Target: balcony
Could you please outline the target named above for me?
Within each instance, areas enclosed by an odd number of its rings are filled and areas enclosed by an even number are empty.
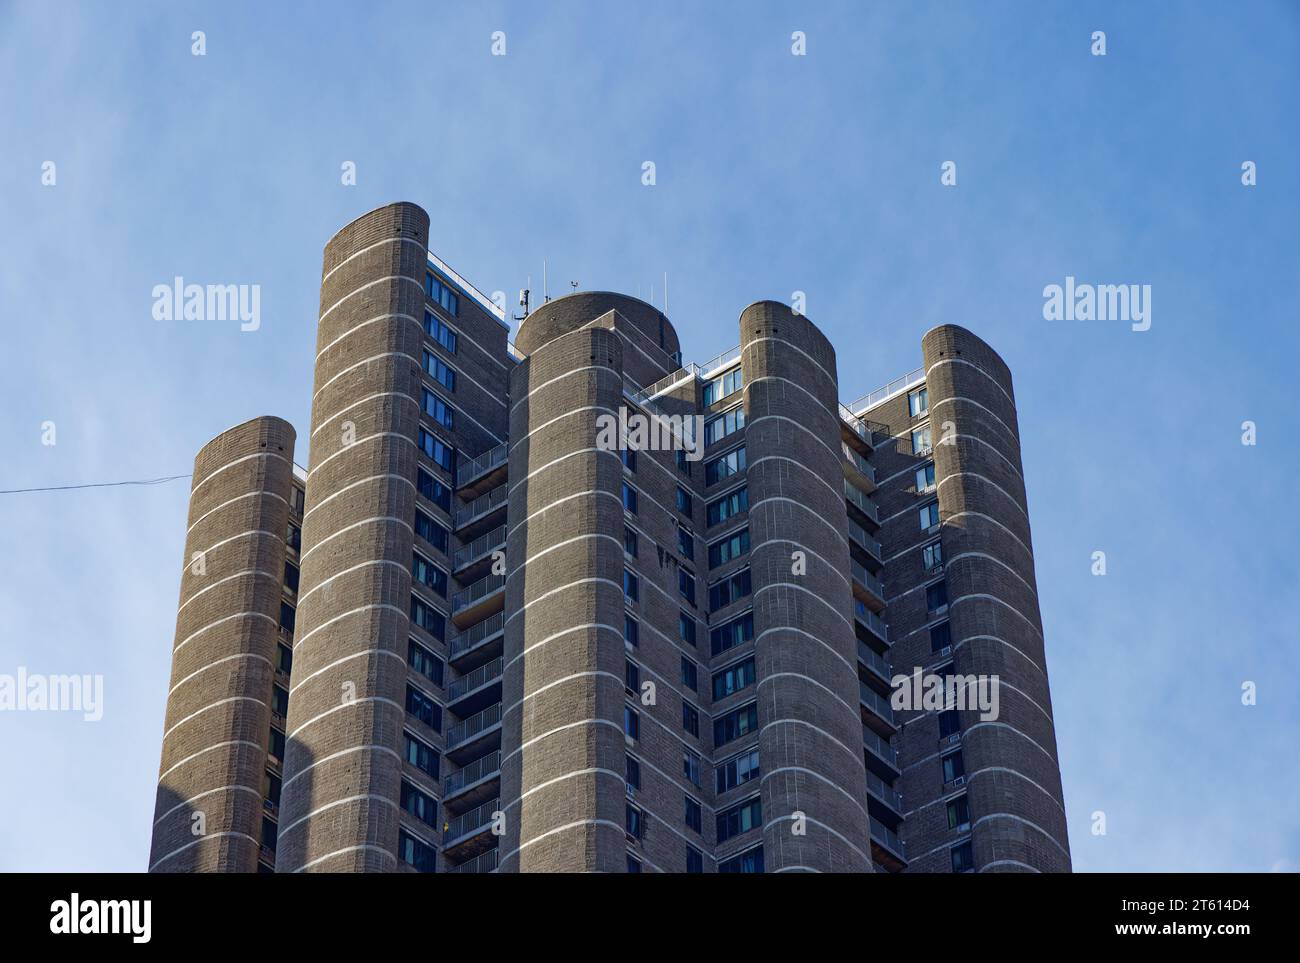
[[[508,485],[502,484],[468,502],[455,504],[453,522],[455,529],[462,539],[474,537],[476,533],[504,522],[506,508],[508,501]]]
[[[850,548],[858,548],[865,556],[869,564],[878,571],[883,566],[882,548],[879,541],[867,534],[864,528],[850,516],[847,522]]]
[[[886,604],[883,584],[879,579],[869,573],[866,568],[855,560],[851,560],[852,585],[855,597],[873,612],[878,613],[884,610]]]
[[[903,843],[897,834],[877,818],[870,817],[870,832],[873,858],[892,872],[900,872],[907,864]]]
[[[886,806],[894,813],[897,818],[901,819],[903,811],[901,798],[900,794],[879,777],[868,771],[866,775],[867,790],[869,795],[873,797]]]
[[[461,855],[470,854],[481,855],[495,846],[495,840],[490,832],[493,822],[493,814],[500,809],[499,798],[493,798],[482,804],[451,819],[444,834],[443,852],[450,858],[452,854]]]
[[[443,784],[443,798],[444,804],[458,796],[496,780],[500,773],[501,754],[498,749],[486,755],[474,760],[463,768],[444,777]]]
[[[897,730],[892,709],[887,698],[881,696],[864,683],[859,680],[860,698],[860,703],[865,710],[863,714],[863,722],[875,730],[877,734],[892,736]]]
[[[873,650],[860,640],[858,640],[858,658],[862,662],[888,687],[892,685],[892,668],[887,660]]]
[[[891,743],[864,725],[863,730],[864,745],[873,758],[881,765],[877,768],[883,768],[895,779],[901,777],[901,770],[898,765],[897,751]]]
[[[842,438],[863,453],[869,453],[874,447],[874,431],[864,420],[851,412],[842,402],[838,407],[841,422]]]
[[[508,443],[503,443],[467,462],[463,462],[457,466],[456,483],[458,493],[475,495],[499,484],[505,480],[505,471],[508,461]]]
[[[891,644],[889,639],[888,626],[881,618],[869,609],[865,603],[855,599],[854,612],[856,625],[861,627],[887,647]]]
[[[506,578],[504,574],[488,575],[452,596],[452,621],[459,628],[464,628],[487,617],[503,609]]]
[[[451,682],[447,688],[447,708],[458,716],[465,717],[476,713],[494,702],[500,702],[503,660],[500,657],[484,664]]]
[[[500,654],[504,633],[504,612],[498,612],[475,624],[452,638],[449,649],[450,662],[457,671],[465,672]]]
[[[860,454],[847,443],[842,441],[841,446],[844,457],[842,464],[843,472],[847,481],[851,482],[856,486],[869,493],[876,489],[876,475],[874,467]]]
[[[477,568],[479,564],[489,562],[494,552],[505,548],[507,530],[505,525],[501,525],[457,549],[453,556],[453,571],[462,582],[473,578],[467,572],[472,567]]]
[[[846,500],[849,506],[859,512],[877,528],[880,524],[879,512],[875,502],[871,500],[867,494],[846,479],[843,483],[843,488]]]
[[[450,868],[448,872],[459,873],[482,874],[495,872],[499,862],[499,847],[495,847],[465,862]]]
[[[445,754],[450,757],[455,753],[495,733],[499,737],[501,718],[501,704],[497,703],[447,729]]]

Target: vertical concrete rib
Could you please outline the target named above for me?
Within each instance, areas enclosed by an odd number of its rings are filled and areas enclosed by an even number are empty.
[[[281,596],[295,432],[288,422],[263,416],[226,431],[204,446],[195,460],[168,700],[149,869],[160,872],[256,872],[259,853],[262,797]]]
[[[312,414],[311,465],[306,488],[302,564],[277,865],[277,871],[392,871],[396,866],[401,735],[404,715],[405,652],[409,621],[422,307],[428,231],[428,216],[414,204],[399,203],[375,210],[344,227],[325,247]]]
[[[1037,593],[1012,380],[1006,364],[985,342],[960,326],[944,325],[925,333],[923,342],[955,663],[960,675],[997,675],[1000,679],[1000,718],[982,722],[976,712],[962,712],[962,741],[970,802],[974,862],[977,871],[1070,871],[1070,859]]]
[[[845,506],[840,486],[838,392],[834,350],[818,328],[783,304],[762,301],[744,310],[740,320],[747,428],[749,507],[757,671],[765,854],[767,871],[871,872],[858,692]],[[802,552],[806,572],[795,571],[794,552]],[[806,816],[806,834],[797,821],[799,812]]]
[[[506,715],[503,738],[502,799],[507,805],[507,831],[501,845],[503,872],[623,871],[624,863],[623,617],[622,465],[617,451],[596,450],[599,416],[617,411],[622,401],[622,344],[609,328],[587,325],[535,345],[511,377],[512,414],[508,522],[505,658]],[[528,320],[538,331],[545,325],[545,307]]]

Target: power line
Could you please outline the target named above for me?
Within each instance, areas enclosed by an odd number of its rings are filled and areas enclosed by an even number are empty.
[[[183,474],[151,479],[122,481],[101,483],[29,488],[6,490],[0,490],[0,495],[85,489],[127,486],[151,486],[161,484],[183,478],[190,478],[191,474]]]

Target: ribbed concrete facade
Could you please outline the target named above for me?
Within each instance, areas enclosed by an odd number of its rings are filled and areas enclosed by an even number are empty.
[[[295,430],[281,419],[264,416],[231,429],[206,444],[195,459],[190,504],[149,869],[160,872],[254,872],[258,865],[269,730],[292,482]]]
[[[158,870],[509,872],[834,872],[1069,871],[1069,862],[1011,378],[995,352],[965,329],[944,325],[923,337],[923,368],[847,407],[840,403],[836,351],[812,321],[776,302],[756,302],[739,315],[739,346],[702,365],[683,364],[677,334],[663,312],[630,296],[595,291],[542,300],[510,343],[505,312],[429,251],[428,215],[405,202],[373,211],[343,228],[324,248],[308,470],[294,470],[292,428],[268,418],[226,432],[201,452],[196,477],[187,554],[244,529],[267,533],[227,575],[254,569],[188,601],[204,584],[184,576],[152,862]],[[1000,678],[1000,717],[894,704],[896,677],[916,671]],[[189,835],[194,796],[221,803],[205,837]],[[255,457],[269,438],[282,458]]]

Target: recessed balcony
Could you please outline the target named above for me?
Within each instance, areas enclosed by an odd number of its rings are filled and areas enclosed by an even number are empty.
[[[456,477],[457,492],[463,497],[468,496],[473,497],[502,483],[505,479],[508,462],[508,443],[503,443],[469,461],[463,461],[457,466]]]
[[[504,573],[486,576],[452,596],[452,621],[459,628],[465,628],[504,608],[504,601],[506,577]]]

